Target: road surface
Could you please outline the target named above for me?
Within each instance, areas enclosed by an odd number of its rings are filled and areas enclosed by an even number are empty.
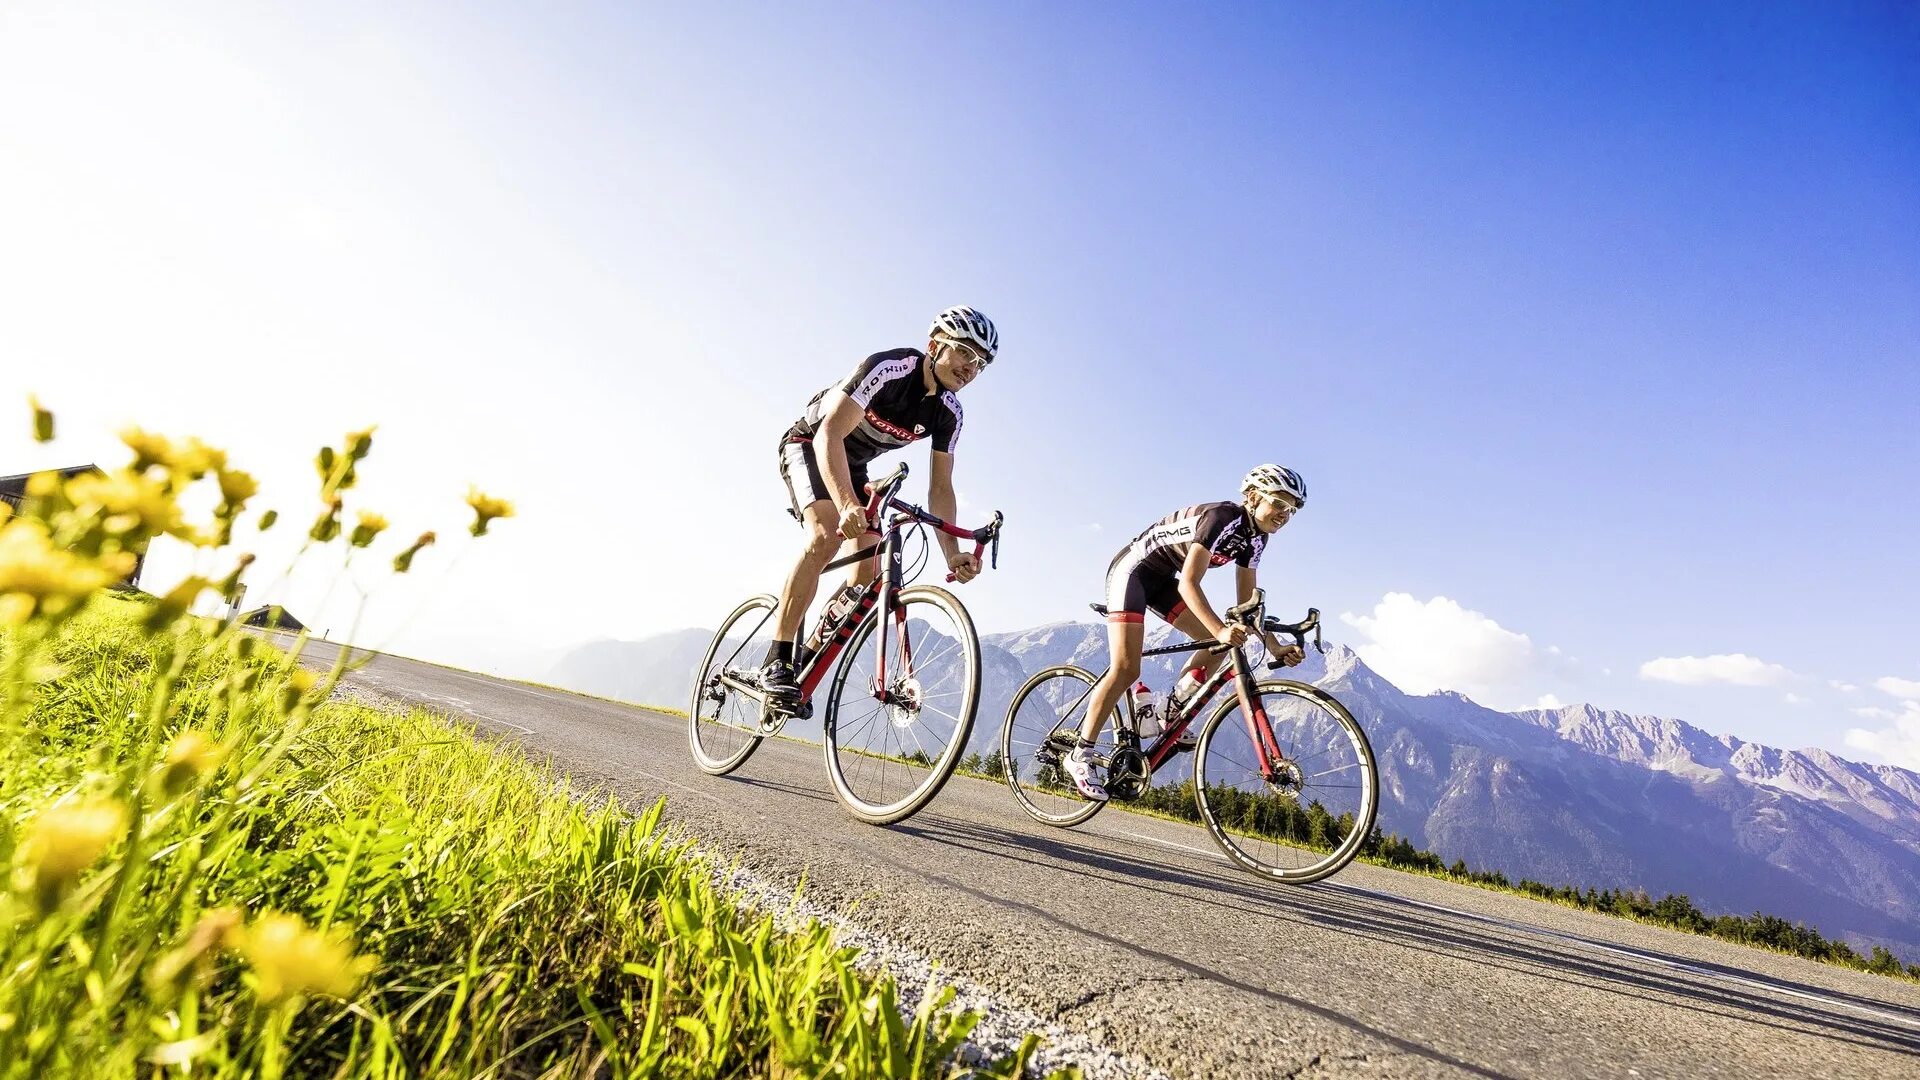
[[[1000,784],[958,777],[918,816],[890,829],[865,826],[846,816],[828,790],[818,745],[771,739],[732,777],[710,778],[691,765],[684,718],[379,654],[347,677],[347,683],[459,717],[552,761],[583,786],[603,788],[638,810],[665,795],[668,818],[701,839],[704,849],[784,888],[805,881],[805,897],[1023,1008],[1177,1078],[1389,1076],[1920,1077],[1920,986],[1424,877],[1359,864],[1314,887],[1273,887],[1225,864],[1201,828],[1110,809],[1074,831],[1054,830],[1026,819]]]

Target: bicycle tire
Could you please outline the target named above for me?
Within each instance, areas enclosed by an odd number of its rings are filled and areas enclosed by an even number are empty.
[[[1085,683],[1088,692],[1099,678],[1092,673],[1073,664],[1051,666],[1036,673],[1016,692],[1002,725],[1000,743],[1002,774],[1020,808],[1037,822],[1066,829],[1087,821],[1107,803],[1083,798],[1067,784],[1063,795],[1047,791],[1049,771],[1057,778],[1058,768],[1035,759],[1045,738],[1072,719],[1072,707],[1062,716],[1060,699],[1048,700],[1049,714],[1041,714],[1023,726],[1020,721],[1023,706],[1047,684],[1061,678]],[[1110,738],[1121,722],[1120,706],[1116,703],[1112,718],[1102,731]],[[1075,691],[1067,701],[1084,700],[1083,692]]]
[[[1254,686],[1261,710],[1267,714],[1293,772],[1278,785],[1260,774],[1251,734],[1225,721],[1242,709],[1237,693],[1221,703],[1210,716],[1195,749],[1194,791],[1203,824],[1231,862],[1259,876],[1288,884],[1305,884],[1323,879],[1348,865],[1364,844],[1378,813],[1378,766],[1363,728],[1339,700],[1315,686],[1288,680],[1266,680]],[[1299,860],[1299,865],[1283,865],[1282,858]],[[1343,756],[1315,763],[1317,759],[1338,753]],[[1352,793],[1335,798],[1334,791]]]
[[[973,727],[980,683],[980,647],[971,617],[958,599],[944,589],[924,584],[903,590],[895,597],[910,628],[917,608],[935,608],[952,623],[933,632],[948,635],[960,651],[949,669],[939,666],[950,654],[922,649],[910,669],[899,656],[889,658],[889,692],[910,693],[916,702],[910,706],[884,703],[852,717],[843,710],[849,675],[862,665],[865,647],[886,614],[877,608],[854,632],[838,664],[825,704],[822,741],[827,771],[836,795],[851,815],[868,824],[887,825],[906,819],[929,803],[947,782],[965,748]],[[895,764],[912,780],[898,797],[874,794],[877,785],[882,789]],[[936,733],[945,725],[930,712],[951,722],[938,755],[928,754],[919,732]],[[944,686],[948,674],[960,680],[955,688],[929,693],[920,674],[928,672]],[[904,750],[910,737],[923,762],[890,752],[890,747]],[[955,712],[930,703],[937,698],[945,700],[950,693],[958,695]],[[863,744],[869,732],[881,743],[877,748]],[[922,645],[929,624],[922,619]],[[897,649],[902,638],[896,633],[891,639]],[[914,778],[914,769],[924,769],[924,775]],[[879,785],[868,781],[878,772]]]
[[[763,594],[742,602],[721,624],[695,673],[691,702],[688,711],[690,751],[698,768],[712,775],[725,775],[740,767],[765,738],[758,730],[763,706],[714,682],[716,660],[734,627],[758,612],[765,612],[721,664],[732,666],[729,662],[748,652],[762,628],[770,632],[778,603],[774,596]],[[719,717],[733,705],[733,723]],[[709,705],[714,715],[711,719],[702,716]]]

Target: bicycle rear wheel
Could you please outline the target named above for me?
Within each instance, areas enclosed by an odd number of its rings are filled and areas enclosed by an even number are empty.
[[[878,609],[854,632],[838,665],[824,710],[823,740],[827,772],[837,796],[855,817],[872,824],[891,824],[907,818],[932,800],[953,772],[971,734],[980,679],[979,645],[969,614],[953,595],[934,586],[915,586],[897,594],[895,616]],[[890,620],[884,657],[867,645],[884,620]]]
[[[1069,828],[1089,819],[1106,804],[1081,797],[1059,763],[1078,735],[1097,676],[1074,665],[1059,665],[1039,671],[1016,692],[1001,730],[1000,753],[1002,772],[1020,807],[1040,823]],[[1100,755],[1112,754],[1114,735],[1119,729],[1121,715],[1117,704],[1108,724],[1102,728]]]
[[[758,666],[775,633],[776,598],[762,594],[746,600],[722,622],[695,675],[691,705],[688,710],[690,747],[697,767],[708,773],[722,776],[739,767],[761,742],[762,704],[720,681],[723,674],[738,674]]]
[[[1356,856],[1373,826],[1378,804],[1378,770],[1365,731],[1337,699],[1310,684],[1270,679],[1255,687],[1256,716],[1249,717],[1234,694],[1210,716],[1195,752],[1195,790],[1202,821],[1228,858],[1245,869],[1272,880],[1296,885],[1317,881],[1341,869]],[[1259,743],[1266,741],[1260,722],[1262,715],[1280,757],[1260,753]]]

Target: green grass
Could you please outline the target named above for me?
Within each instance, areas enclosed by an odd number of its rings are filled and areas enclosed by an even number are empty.
[[[714,867],[661,830],[659,804],[636,820],[611,801],[592,803],[518,754],[425,712],[396,713],[324,699],[328,683],[303,690],[289,660],[267,643],[192,626],[152,634],[139,628],[146,604],[103,597],[39,646],[17,634],[0,640],[14,702],[0,731],[0,864],[13,886],[0,901],[0,1077],[822,1076],[939,1077],[968,1071],[954,1057],[978,1017],[944,1007],[951,994],[927,993],[914,1016],[902,1016],[891,980],[866,976],[820,924],[782,933],[773,917],[744,910],[715,883]],[[55,803],[120,807],[116,828],[77,875],[54,881],[43,828]],[[166,763],[188,728],[217,743],[220,751]],[[1028,1047],[971,1075],[1015,1075],[1034,1046]]]

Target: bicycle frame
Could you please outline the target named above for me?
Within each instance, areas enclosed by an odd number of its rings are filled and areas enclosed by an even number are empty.
[[[1261,778],[1271,783],[1281,779],[1281,768],[1288,760],[1254,691],[1255,680],[1242,645],[1231,647],[1231,663],[1218,670],[1192,696],[1178,715],[1166,718],[1161,733],[1151,746],[1142,750],[1150,772],[1157,771],[1175,752],[1178,739],[1224,684],[1232,679],[1251,740],[1260,755]],[[1126,692],[1127,710],[1115,739],[1132,749],[1141,750],[1135,722],[1137,699],[1131,687]],[[1216,652],[1228,647],[1191,640],[1143,651],[1142,658],[1194,651],[1200,649]],[[1257,590],[1255,599],[1229,613],[1229,622],[1242,610],[1255,613],[1250,629],[1261,629],[1262,619],[1257,616],[1264,611],[1264,592]],[[1317,626],[1318,610],[1311,610],[1308,621],[1289,627],[1278,627],[1303,641],[1302,627]],[[1081,702],[1092,692],[1092,686],[1080,697]],[[1078,705],[1078,701],[1066,711],[1070,714]]]
[[[1242,648],[1234,647],[1232,662],[1214,673],[1196,692],[1177,715],[1165,718],[1160,736],[1143,751],[1151,770],[1157,771],[1176,751],[1176,742],[1224,684],[1232,680],[1248,723],[1250,736],[1260,753],[1262,777],[1270,781],[1276,778],[1278,766],[1287,760],[1253,691],[1254,681]],[[1201,644],[1195,640],[1143,651],[1142,658],[1192,651]],[[1138,735],[1130,722],[1124,727],[1125,737],[1138,744]],[[1127,690],[1128,714],[1136,715],[1134,690]]]
[[[976,558],[992,542],[997,566],[998,533],[1003,518],[997,511],[991,524],[975,531],[959,528],[917,506],[899,499],[896,494],[909,471],[904,463],[890,477],[871,487],[866,509],[869,520],[878,521],[883,512],[892,512],[879,542],[828,563],[822,570],[822,576],[878,554],[884,566],[870,581],[837,630],[824,641],[818,652],[801,659],[796,680],[801,690],[801,714],[809,714],[812,695],[856,632],[878,611],[882,620],[877,637],[876,685],[870,688],[875,699],[890,705],[886,665],[889,632],[901,635],[902,659],[911,671],[912,647],[906,623],[905,608],[897,603],[897,595],[905,586],[903,528],[914,523],[928,525],[958,539],[974,540]],[[730,673],[722,678],[732,688],[757,700],[765,701],[757,688]],[[815,628],[825,628],[825,614]]]

